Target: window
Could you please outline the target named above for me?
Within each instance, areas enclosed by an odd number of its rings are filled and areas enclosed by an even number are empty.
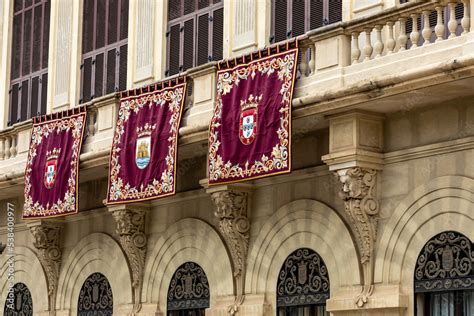
[[[128,22],[129,0],[84,0],[83,37],[82,42],[81,87],[81,96],[80,103],[87,102],[94,98],[107,94],[118,91],[126,90],[127,72],[127,54]]]
[[[459,233],[450,231],[436,235],[425,244],[418,257],[414,273],[414,290],[416,297],[416,315],[437,316],[451,316],[474,315],[474,250],[473,243],[466,237]]]
[[[330,283],[327,268],[321,257],[313,250],[306,248],[300,248],[289,255],[285,261],[280,271],[277,284],[277,316],[324,316],[329,315],[325,309],[326,301],[329,297]]]
[[[88,277],[82,286],[79,294],[77,316],[99,315],[106,316],[113,315],[113,299],[112,290],[107,279],[103,274],[96,272]]]
[[[330,24],[342,21],[342,0],[272,0],[272,25],[271,30],[270,43],[278,42],[283,40],[301,35],[310,30],[315,29]]]
[[[13,287],[13,300],[14,298],[13,306],[8,306],[9,302],[7,301],[5,302],[4,313],[3,315],[8,316],[29,316],[33,315],[33,304],[31,294],[29,290],[25,284],[21,283],[16,283]]]
[[[186,262],[177,269],[171,280],[168,292],[167,311],[168,316],[205,316],[205,309],[209,307],[210,301],[210,292],[207,277],[203,270],[198,264],[191,262]]]
[[[166,35],[167,37],[168,50],[166,75],[173,75],[199,65],[201,65],[213,60],[221,60],[223,57],[223,21],[224,17],[223,4],[223,0],[169,0],[168,5],[168,27]]]
[[[26,120],[34,116],[45,114],[46,110],[48,53],[49,43],[50,1],[46,0],[29,1],[15,0],[14,5],[13,30],[12,48],[10,93],[10,106],[8,126],[18,122]]]

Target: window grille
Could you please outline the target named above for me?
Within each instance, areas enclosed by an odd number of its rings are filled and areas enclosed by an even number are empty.
[[[4,313],[5,316],[33,316],[33,306],[32,297],[30,292],[26,285],[22,283],[16,283],[13,287],[13,296],[14,300],[13,305],[13,309],[10,308],[7,301],[5,302]]]
[[[80,316],[99,315],[104,316],[113,315],[113,296],[111,287],[106,277],[102,274],[97,272],[88,277],[82,286],[79,294],[77,315]]]

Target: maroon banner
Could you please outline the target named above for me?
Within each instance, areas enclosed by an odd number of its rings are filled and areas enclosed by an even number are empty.
[[[111,151],[107,200],[107,204],[113,204],[154,199],[175,194],[175,185],[178,133],[186,89],[186,82],[173,85],[170,82],[168,87],[161,86],[161,90],[155,85],[155,91],[141,94],[137,96],[128,96],[122,97]]]
[[[258,58],[247,63],[243,63],[232,68],[219,71],[217,75],[217,98],[213,116],[210,124],[209,137],[208,172],[209,185],[235,182],[291,172],[291,105],[297,59],[298,49],[294,48],[283,52],[275,53],[263,58]]]
[[[47,116],[35,118],[32,130],[29,151],[25,173],[25,200],[23,214],[23,218],[27,219],[36,218],[43,218],[61,216],[78,213],[78,180],[79,158],[81,149],[86,118],[85,108],[79,108],[60,113],[55,113]]]

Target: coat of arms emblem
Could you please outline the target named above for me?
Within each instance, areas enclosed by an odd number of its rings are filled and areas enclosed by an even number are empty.
[[[151,155],[151,136],[153,129],[155,129],[156,125],[151,125],[147,123],[143,126],[137,128],[137,136],[135,154],[135,160],[136,164],[139,169],[143,169],[147,167],[149,163]]]
[[[51,151],[47,151],[46,156],[46,161],[44,173],[44,184],[47,189],[51,189],[54,185],[56,179],[58,164],[58,160],[61,149],[55,148]]]
[[[239,129],[239,137],[241,141],[244,145],[248,145],[252,143],[256,137],[257,132],[258,112],[258,103],[262,100],[262,95],[256,96],[250,95],[247,100],[241,100],[240,108],[241,106]]]

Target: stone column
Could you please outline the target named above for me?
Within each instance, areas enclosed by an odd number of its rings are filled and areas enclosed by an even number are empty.
[[[37,256],[42,266],[47,278],[49,304],[50,316],[55,314],[55,302],[57,291],[59,272],[62,256],[60,245],[60,239],[61,235],[62,223],[60,220],[54,220],[37,220],[29,222],[27,224],[34,238],[33,246],[36,248]]]
[[[207,188],[207,192],[216,206],[216,210],[215,215],[219,222],[219,230],[225,242],[228,251],[230,255],[233,269],[235,301],[228,308],[228,312],[231,316],[238,312],[239,307],[244,302],[245,296],[245,279],[246,265],[250,233],[250,223],[248,217],[248,202],[252,187],[244,184],[235,184],[233,185],[221,185]]]
[[[374,285],[373,277],[374,269],[374,247],[377,236],[377,227],[379,216],[378,202],[376,193],[377,173],[382,169],[383,159],[382,153],[383,145],[383,116],[374,113],[360,112],[355,111],[329,117],[330,127],[330,149],[328,155],[323,156],[324,161],[335,174],[341,183],[340,197],[344,201],[345,211],[349,219],[349,223],[357,244],[360,262],[362,266],[363,281],[361,293],[354,300],[358,307],[363,307],[373,293]]]
[[[147,237],[145,233],[145,222],[146,212],[149,208],[147,204],[125,204],[114,206],[107,206],[116,222],[116,232],[119,237],[120,244],[126,255],[130,270],[132,274],[132,285],[134,294],[133,298],[134,302],[133,312],[138,313],[141,308],[141,304],[140,300],[143,281],[143,273],[144,269],[147,243]]]

